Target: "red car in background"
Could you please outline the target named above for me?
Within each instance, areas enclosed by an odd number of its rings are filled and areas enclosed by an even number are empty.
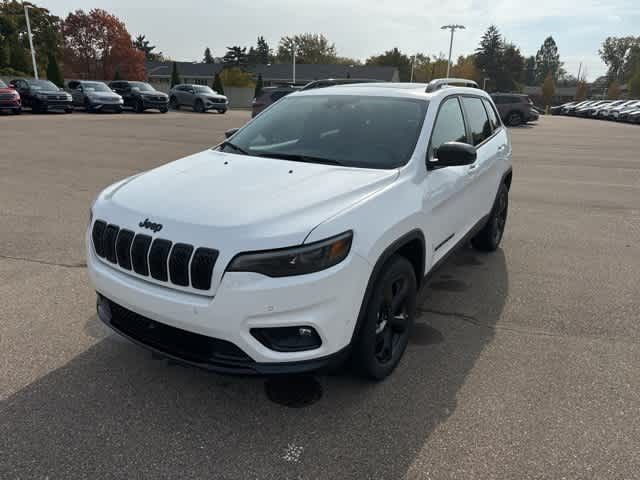
[[[14,114],[20,114],[22,109],[21,100],[19,93],[14,89],[9,87],[0,79],[0,112],[10,110]]]

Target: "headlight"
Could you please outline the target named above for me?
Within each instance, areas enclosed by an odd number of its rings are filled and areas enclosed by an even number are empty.
[[[296,247],[267,251],[241,254],[235,257],[228,267],[228,271],[260,273],[270,277],[281,277],[308,274],[329,268],[339,263],[345,259],[350,251],[353,235],[352,230],[322,241]]]

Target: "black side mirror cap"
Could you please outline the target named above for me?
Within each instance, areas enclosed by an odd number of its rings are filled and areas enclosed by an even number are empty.
[[[427,166],[428,170],[453,166],[461,166],[473,164],[476,160],[477,156],[477,152],[475,146],[460,142],[447,142],[440,146],[434,153],[435,160],[431,161],[427,160]]]
[[[239,129],[240,128],[234,128],[227,130],[225,133],[225,138],[227,138],[227,139],[233,136]]]

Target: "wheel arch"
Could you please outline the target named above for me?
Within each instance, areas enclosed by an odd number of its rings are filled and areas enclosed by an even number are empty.
[[[402,256],[408,260],[413,266],[416,276],[416,280],[418,291],[421,286],[424,275],[426,251],[426,243],[424,233],[419,229],[415,229],[398,238],[385,248],[376,261],[373,268],[367,284],[351,339],[351,344],[356,339],[364,322],[366,307],[371,297],[374,286],[384,267],[388,260],[393,256],[397,254]]]

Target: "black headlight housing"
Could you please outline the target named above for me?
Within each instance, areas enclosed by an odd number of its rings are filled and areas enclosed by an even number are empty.
[[[353,232],[348,231],[338,235],[321,241],[295,247],[267,251],[243,253],[236,256],[229,265],[226,271],[237,272],[255,272],[271,277],[283,277],[307,274],[317,272],[331,267],[343,261],[348,255],[352,244]]]

